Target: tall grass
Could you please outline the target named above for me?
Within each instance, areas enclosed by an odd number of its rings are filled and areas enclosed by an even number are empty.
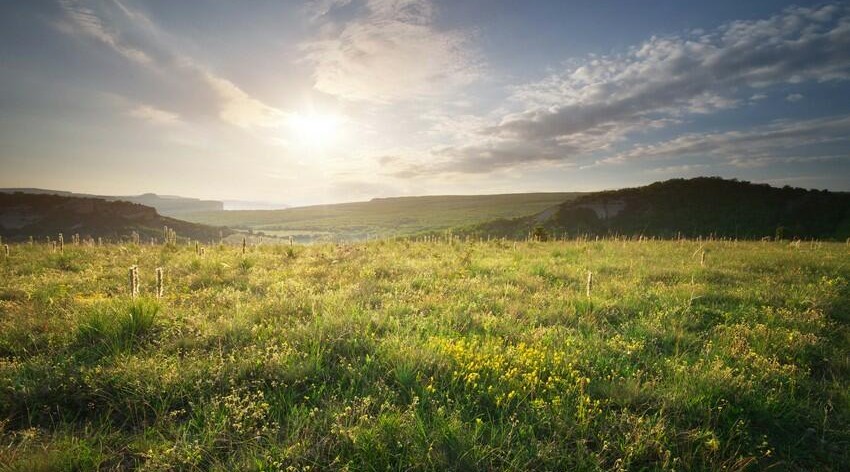
[[[44,246],[13,245],[13,256],[0,267],[0,464],[10,470],[90,470],[95,469],[202,470],[847,470],[850,466],[850,256],[847,245],[687,241],[475,242],[435,238],[429,242],[381,241],[351,245],[259,245],[243,256],[240,246],[211,245],[202,258],[193,245],[139,245],[69,246],[61,255]],[[142,276],[138,298],[127,296],[127,268],[136,264]],[[168,290],[156,299],[156,268],[168,273]],[[696,259],[703,249],[711,252],[711,260],[701,266]]]
[[[131,350],[142,345],[152,339],[157,325],[157,318],[160,308],[157,303],[148,299],[141,298],[128,302],[112,302],[104,304],[97,304],[82,316],[77,325],[77,340],[80,345],[86,347],[92,347],[99,354],[114,354]]]

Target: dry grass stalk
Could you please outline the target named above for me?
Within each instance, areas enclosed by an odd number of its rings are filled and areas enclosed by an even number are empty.
[[[162,298],[164,291],[163,269],[161,267],[157,267],[155,272],[156,274],[156,298]]]
[[[129,289],[132,298],[136,298],[139,294],[138,273],[138,268],[135,264],[129,268]]]

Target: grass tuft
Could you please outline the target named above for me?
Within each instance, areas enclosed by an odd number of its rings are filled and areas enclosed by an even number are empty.
[[[160,307],[156,301],[144,298],[139,298],[128,302],[114,302],[95,307],[84,315],[78,326],[77,335],[78,342],[81,346],[93,348],[97,353],[104,355],[130,351],[150,340],[153,336],[157,327],[157,317]]]

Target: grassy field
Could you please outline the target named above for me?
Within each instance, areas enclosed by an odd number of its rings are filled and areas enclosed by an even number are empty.
[[[185,220],[204,224],[229,226],[241,229],[249,229],[280,237],[293,236],[297,241],[306,242],[324,240],[364,240],[369,238],[415,234],[419,232],[466,226],[496,219],[507,219],[532,215],[576,197],[579,193],[527,193],[494,195],[405,197],[377,199],[361,202],[301,207],[282,210],[254,210],[195,213],[183,216]]]
[[[38,246],[15,245],[0,263],[0,470],[78,470],[139,468],[145,470],[733,470],[850,470],[850,246],[842,244],[647,242],[416,243],[379,241],[347,246],[260,246],[243,256],[236,247],[210,247],[202,257],[188,247],[110,246],[95,248],[67,246],[63,255]],[[128,267],[138,264],[142,295],[134,300],[128,294]],[[164,298],[154,298],[154,268],[165,269]],[[586,295],[588,270],[594,274],[590,295]]]

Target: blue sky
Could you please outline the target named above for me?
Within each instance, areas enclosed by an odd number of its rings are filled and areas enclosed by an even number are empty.
[[[360,200],[378,196],[592,190],[639,185],[669,178],[714,175],[785,185],[850,191],[850,4],[838,3],[641,1],[375,0],[258,1],[61,0],[4,2],[0,24],[0,186],[50,188],[102,194],[158,193],[300,204]]]

